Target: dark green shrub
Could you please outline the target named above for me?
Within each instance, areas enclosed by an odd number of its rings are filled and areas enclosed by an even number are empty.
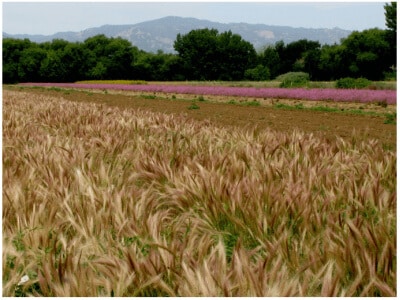
[[[355,80],[354,78],[346,77],[347,78],[342,78],[336,81],[336,88],[340,88],[345,89],[355,88]]]
[[[188,107],[189,110],[193,110],[200,109],[200,107],[194,102],[189,106]]]
[[[254,100],[250,102],[246,102],[241,105],[245,106],[260,106],[261,104],[259,101],[255,100]]]
[[[256,67],[251,69],[247,69],[244,74],[245,79],[247,80],[258,81],[269,80],[270,78],[270,72],[268,68],[260,64]]]
[[[384,124],[396,124],[396,112],[392,113],[389,113],[385,115],[386,117],[385,122],[384,120]]]
[[[145,99],[156,99],[156,96],[154,95],[147,95],[141,94],[140,96]]]
[[[336,81],[336,86],[337,88],[346,89],[360,89],[365,88],[371,85],[372,83],[371,81],[365,78],[357,78],[345,77],[347,78],[342,78]]]
[[[307,85],[309,81],[309,74],[308,74],[304,72],[288,72],[277,77],[276,79],[281,82],[279,87],[288,88],[302,87],[307,86]]]
[[[357,78],[356,81],[356,88],[364,88],[369,86],[373,83],[371,81],[365,78]]]
[[[384,76],[386,81],[396,81],[397,77],[397,73],[395,69],[393,70],[388,72],[384,72]]]

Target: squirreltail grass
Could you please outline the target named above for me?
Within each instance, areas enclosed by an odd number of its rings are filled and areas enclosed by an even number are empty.
[[[354,143],[339,139],[329,141],[298,131],[286,133],[256,128],[220,128],[207,121],[194,121],[183,115],[172,115],[86,103],[69,102],[61,98],[5,90],[3,96],[3,296],[310,296],[396,296],[396,153],[380,149],[376,141]]]

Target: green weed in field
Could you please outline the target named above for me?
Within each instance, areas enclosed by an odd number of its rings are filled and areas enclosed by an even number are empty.
[[[149,95],[141,94],[140,96],[145,99],[156,99],[157,98],[156,95]]]
[[[188,109],[191,110],[195,110],[200,109],[200,105],[199,107],[194,101],[189,107],[188,105]]]
[[[386,124],[396,124],[396,118],[397,120],[396,113],[389,113],[391,114],[386,114],[385,116],[386,118],[384,122]]]
[[[261,103],[259,101],[255,100],[248,102],[247,101],[242,103],[241,105],[244,106],[254,106],[252,107],[257,106],[261,106]]]

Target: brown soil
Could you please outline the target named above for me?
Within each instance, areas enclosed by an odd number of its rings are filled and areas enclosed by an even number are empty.
[[[289,131],[296,129],[324,137],[330,140],[338,136],[348,140],[364,141],[370,139],[376,139],[384,148],[392,150],[396,149],[396,124],[384,124],[386,118],[383,113],[391,113],[396,111],[396,106],[383,107],[371,104],[322,102],[318,103],[309,101],[265,99],[260,100],[261,106],[247,106],[228,104],[228,101],[233,100],[237,103],[255,100],[231,97],[221,97],[203,96],[207,101],[196,101],[197,109],[189,109],[196,95],[184,95],[152,94],[126,92],[98,91],[56,90],[23,88],[23,92],[39,93],[61,97],[74,101],[95,102],[125,108],[138,108],[165,113],[184,114],[191,118],[199,120],[209,120],[217,125],[228,126],[237,126],[241,127],[248,126],[268,127],[280,131]],[[364,114],[312,111],[305,109],[286,110],[273,108],[273,104],[277,102],[293,105],[301,103],[305,107],[319,105],[342,108],[346,110],[359,108],[365,111],[376,111],[381,115],[373,116]],[[19,88],[6,86],[6,88],[15,90]]]

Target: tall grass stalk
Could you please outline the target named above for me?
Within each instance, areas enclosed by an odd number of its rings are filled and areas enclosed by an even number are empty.
[[[297,131],[286,133],[256,128],[226,129],[188,119],[185,115],[168,115],[139,110],[113,108],[95,104],[69,102],[63,99],[5,90],[3,96],[3,296],[28,295],[43,296],[396,296],[396,153],[382,150],[374,140],[366,142],[328,141]]]

